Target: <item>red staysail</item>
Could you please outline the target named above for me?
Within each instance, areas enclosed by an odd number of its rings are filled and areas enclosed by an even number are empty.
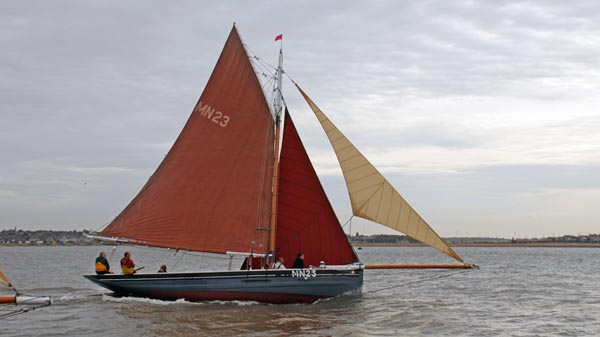
[[[271,188],[273,169],[273,134],[274,122],[259,82],[238,34],[234,26],[229,36],[215,68],[197,104],[177,140],[159,167],[139,193],[114,221],[102,231],[102,235],[138,240],[148,245],[220,253],[228,251],[248,252],[255,240],[254,253],[264,253],[267,248],[268,232],[256,229],[269,227]]]
[[[356,256],[344,233],[323,189],[292,121],[286,109],[284,130],[280,162],[278,212],[276,247],[276,255],[284,257],[287,266],[290,267],[296,256],[301,251],[305,257],[305,265],[318,265],[320,261],[330,264],[344,264],[358,261]]]

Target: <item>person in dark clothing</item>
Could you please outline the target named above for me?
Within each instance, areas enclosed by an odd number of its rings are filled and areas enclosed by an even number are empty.
[[[167,266],[165,265],[161,265],[159,271],[158,269],[158,273],[166,273],[167,271]]]
[[[106,257],[106,253],[105,252],[101,252],[99,256],[96,258],[95,263],[95,270],[98,275],[100,275],[112,273],[110,270],[110,266],[108,261]]]
[[[292,268],[293,269],[303,269],[304,267],[304,256],[302,253],[298,253],[297,257],[294,261]]]

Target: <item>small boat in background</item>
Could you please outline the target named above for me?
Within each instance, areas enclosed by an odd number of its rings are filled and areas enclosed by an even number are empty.
[[[4,307],[7,305],[13,305],[17,308],[10,308],[6,312],[0,311],[0,319],[6,318],[34,310],[38,308],[49,306],[51,303],[51,298],[46,296],[29,296],[20,294],[16,288],[11,283],[0,268],[0,285],[14,291],[15,295],[0,295],[0,307]]]

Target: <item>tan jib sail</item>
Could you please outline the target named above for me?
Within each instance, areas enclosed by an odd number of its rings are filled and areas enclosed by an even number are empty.
[[[354,215],[376,222],[401,232],[413,238],[438,250],[459,261],[463,261],[447,244],[405,200],[381,174],[336,127],[303,91],[296,83],[296,86],[307,102],[317,117],[328,137],[333,147],[343,172],[350,198]]]
[[[3,272],[1,268],[0,270],[0,284],[2,284],[8,287],[12,287],[12,284],[11,286],[10,282]]]

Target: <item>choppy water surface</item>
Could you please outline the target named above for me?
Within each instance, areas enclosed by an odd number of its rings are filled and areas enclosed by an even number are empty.
[[[0,336],[198,336],[452,336],[600,336],[600,248],[456,248],[457,252],[468,262],[480,265],[482,269],[464,272],[451,271],[365,270],[363,293],[323,301],[308,305],[272,305],[238,302],[187,303],[112,297],[103,289],[80,276],[93,271],[93,262],[100,250],[111,251],[111,247],[0,247],[0,265],[16,287],[24,293],[36,295],[52,295],[53,306],[0,321]],[[227,267],[229,260],[206,255],[184,255],[171,251],[119,247],[109,261],[116,267],[125,249],[130,250],[137,265],[147,267],[144,271],[153,272],[162,264],[167,264],[172,271],[202,270]],[[366,247],[358,252],[363,263],[378,263],[449,262],[445,257],[428,248],[384,248]],[[8,308],[0,306],[0,314]]]

